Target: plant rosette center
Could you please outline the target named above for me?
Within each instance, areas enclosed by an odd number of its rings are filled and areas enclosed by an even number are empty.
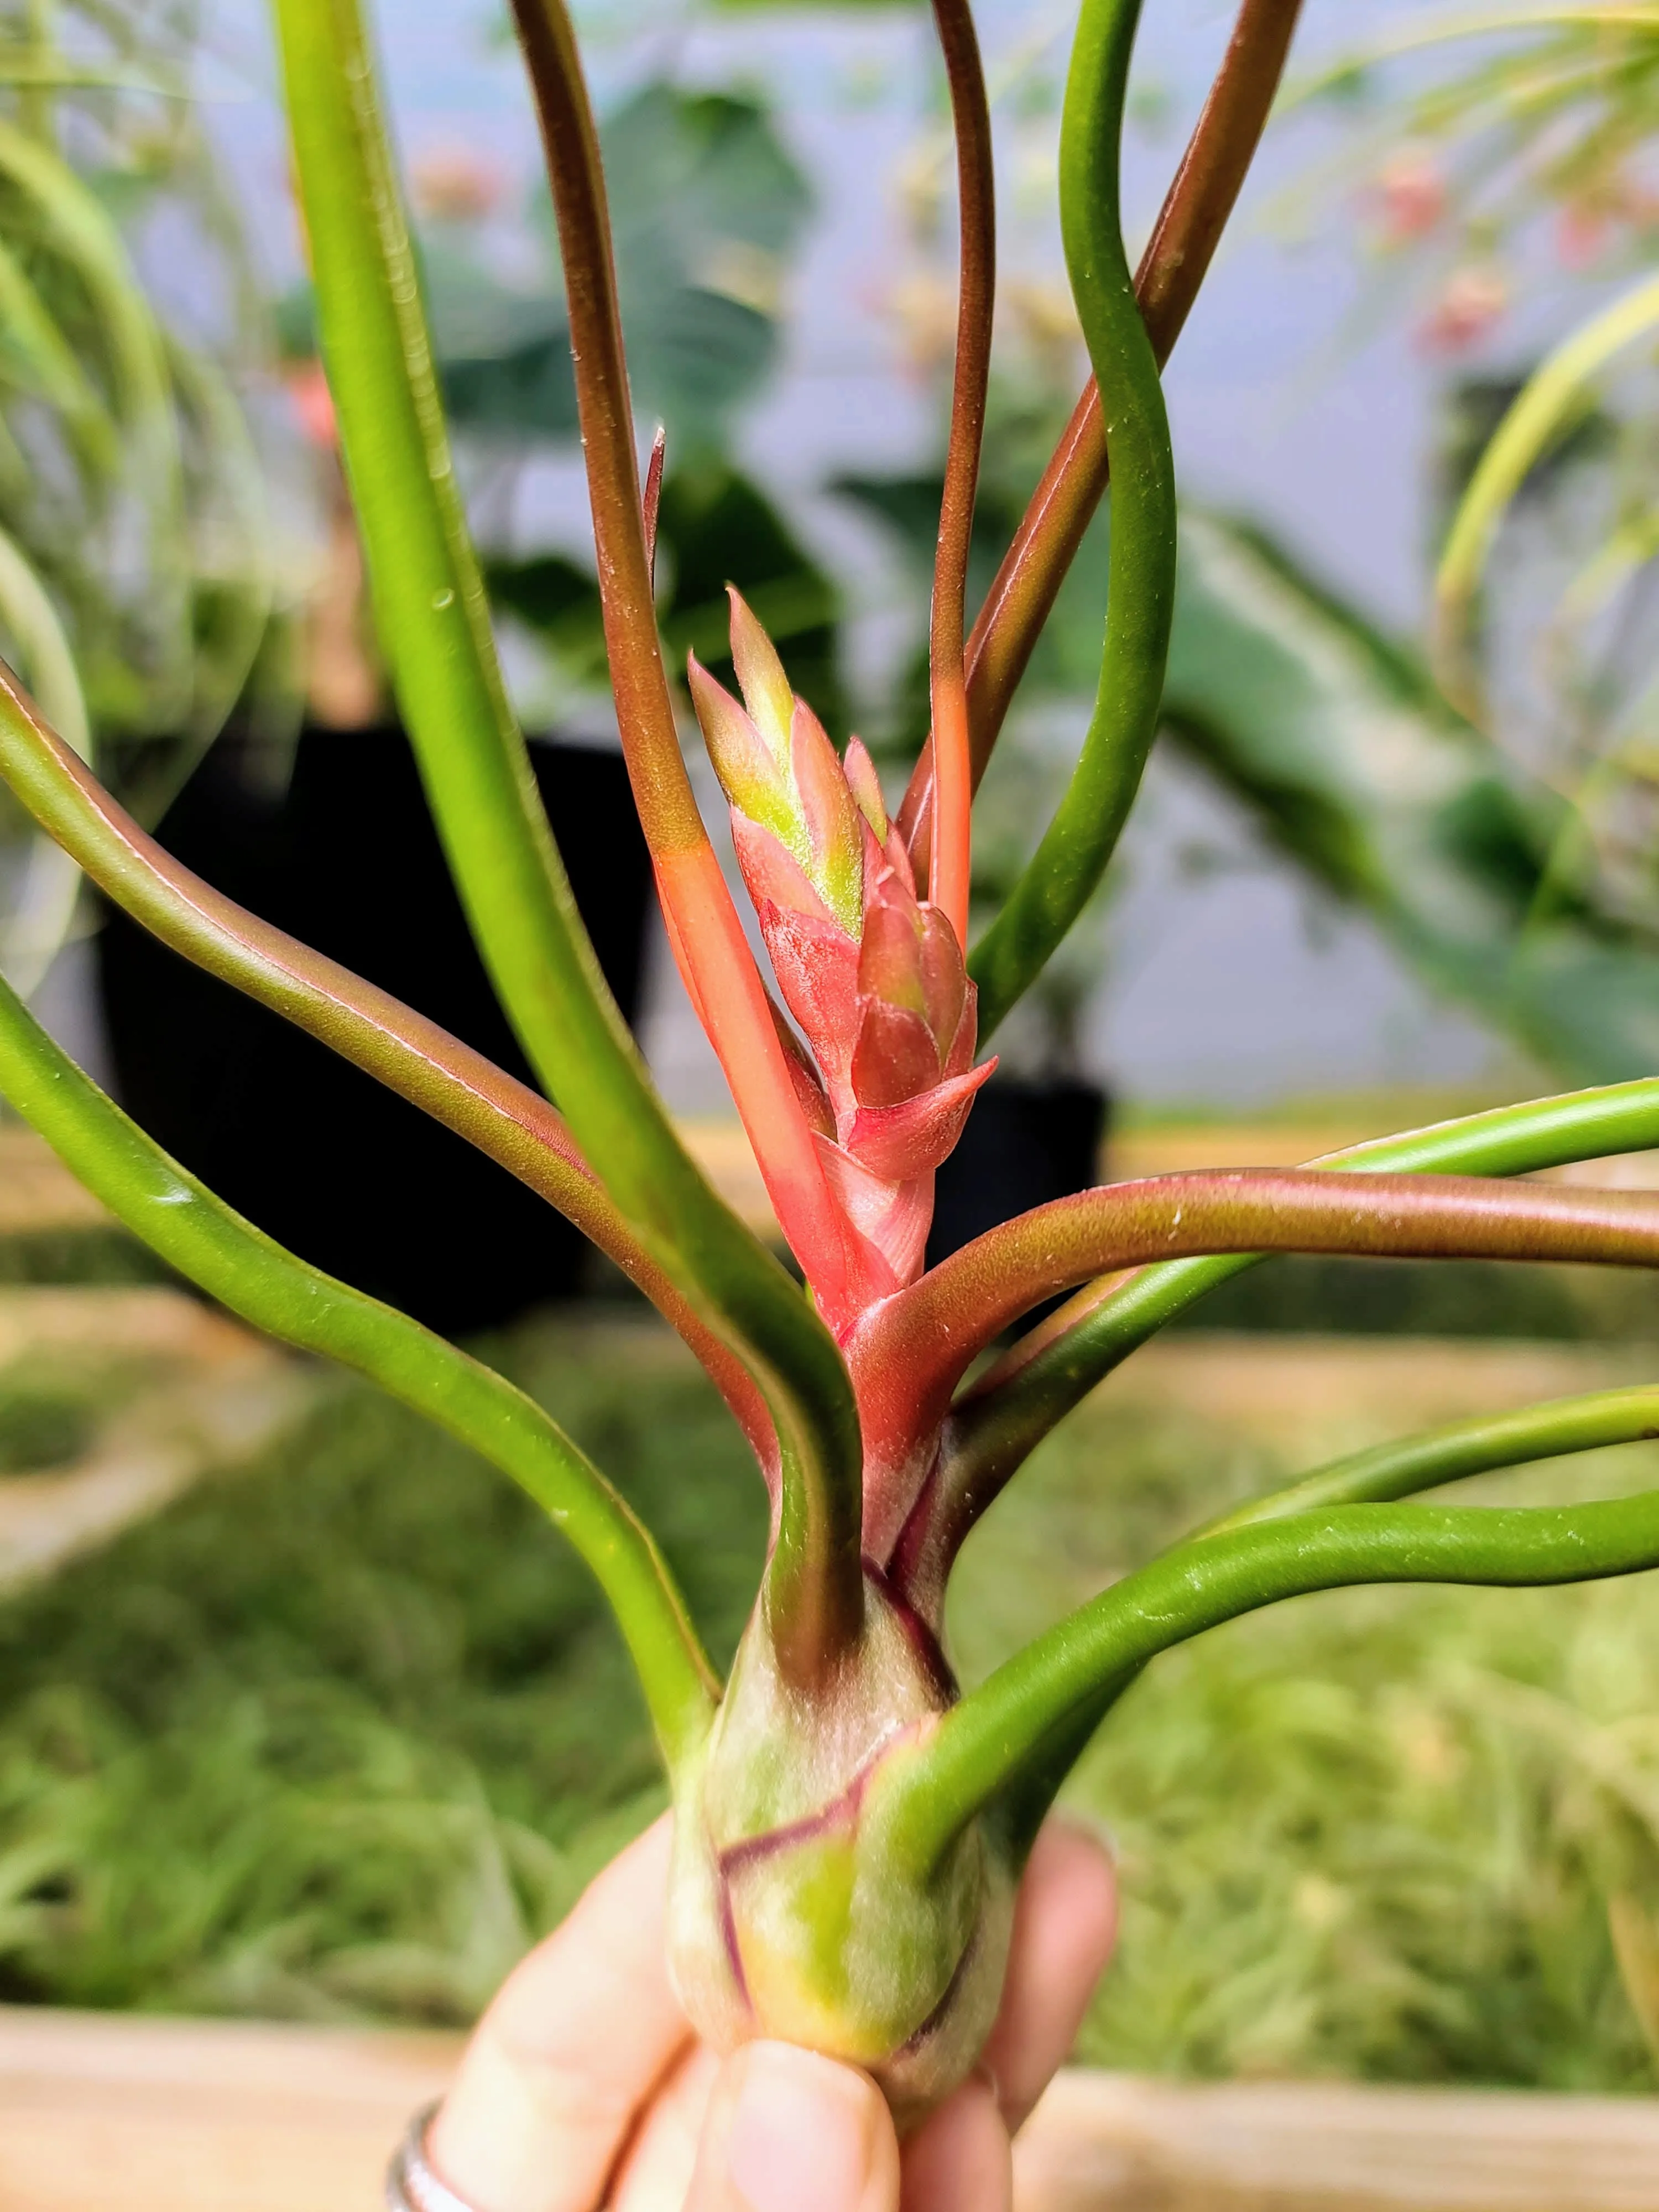
[[[877,2079],[901,2121],[917,2118],[968,2075],[1000,2003],[1012,1923],[1016,1869],[983,1821],[970,1823],[923,1882],[900,1871],[869,1813],[872,1784],[885,1763],[915,1746],[955,1699],[933,1656],[878,1585],[866,1579],[866,1631],[829,1687],[803,1694],[781,1675],[762,1613],[750,1623],[708,1741],[678,1778],[669,1918],[671,1973],[696,2030],[721,2052],[757,2037],[782,2039],[865,2069]]]

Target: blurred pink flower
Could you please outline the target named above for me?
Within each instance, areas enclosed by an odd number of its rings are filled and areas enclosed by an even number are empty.
[[[1424,148],[1403,147],[1389,156],[1377,174],[1375,188],[1383,237],[1389,245],[1403,245],[1429,234],[1440,222],[1448,204],[1448,190],[1436,158]]]
[[[324,368],[319,360],[313,359],[292,364],[285,373],[284,380],[304,434],[314,446],[333,451],[338,441],[334,404]]]
[[[1509,286],[1502,272],[1489,264],[1468,264],[1452,272],[1419,333],[1422,343],[1431,351],[1456,354],[1472,348],[1499,322],[1509,303]]]
[[[410,171],[411,194],[419,212],[434,221],[463,222],[483,220],[497,207],[505,189],[506,179],[498,165],[465,146],[452,144],[433,147],[415,159]]]
[[[1603,205],[1589,202],[1581,202],[1564,208],[1555,227],[1555,246],[1558,260],[1565,267],[1577,271],[1589,267],[1597,259],[1606,246],[1611,225],[1610,211]]]

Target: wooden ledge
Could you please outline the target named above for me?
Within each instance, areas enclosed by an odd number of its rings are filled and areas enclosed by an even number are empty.
[[[0,2008],[0,2207],[6,2212],[377,2212],[386,2158],[412,2112],[442,2094],[459,2046],[452,2037],[83,2014]]]
[[[1055,2082],[1017,2146],[1017,2212],[1659,2212],[1659,2101],[1296,2084],[1190,2085],[1071,2070]],[[385,2160],[411,2112],[441,2093],[459,2046],[453,2037],[0,2008],[0,2207],[6,2212],[376,2212]]]
[[[1654,2212],[1659,2206],[1659,2100],[1328,2084],[1188,2084],[1073,2070],[1058,2077],[1015,2148],[1018,2212]]]

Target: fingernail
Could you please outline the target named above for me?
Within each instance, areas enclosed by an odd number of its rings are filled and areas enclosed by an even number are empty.
[[[813,2054],[780,2044],[757,2043],[744,2055],[744,2075],[732,2118],[727,2142],[727,2171],[732,2187],[751,2212],[859,2212],[871,2179],[875,2139],[872,2087],[854,2072]]]

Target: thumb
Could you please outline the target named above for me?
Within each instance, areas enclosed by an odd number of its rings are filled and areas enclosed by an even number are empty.
[[[886,2104],[868,2077],[842,2064],[786,2044],[760,2040],[740,2048],[722,2067],[709,2106],[686,2212],[898,2212],[899,2160],[896,2137]]]

